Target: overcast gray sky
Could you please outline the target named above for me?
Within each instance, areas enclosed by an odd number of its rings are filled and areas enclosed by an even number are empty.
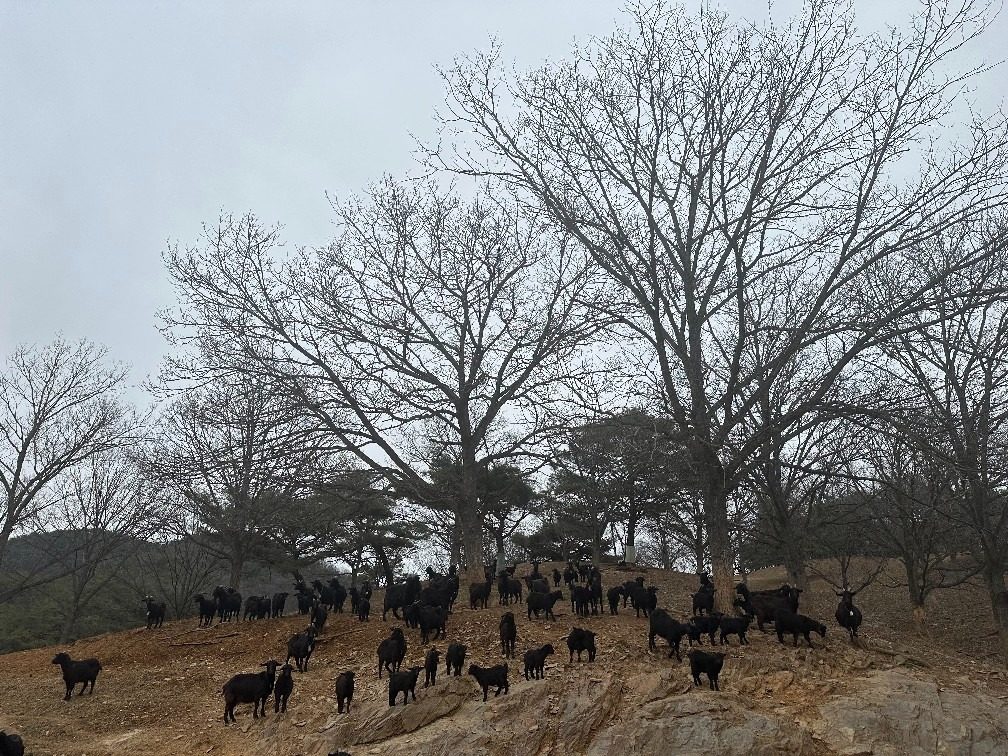
[[[254,211],[265,221],[283,223],[287,241],[312,245],[324,243],[332,232],[332,214],[325,193],[342,196],[387,173],[400,176],[411,168],[414,135],[431,135],[434,109],[444,98],[435,66],[458,54],[486,47],[492,34],[500,38],[505,56],[524,68],[565,54],[574,40],[610,32],[621,18],[622,1],[379,2],[74,2],[0,1],[0,356],[20,342],[48,342],[58,331],[71,339],[86,337],[107,346],[112,356],[131,363],[135,382],[156,371],[164,345],[155,328],[155,313],[173,301],[160,258],[168,240],[194,241],[203,221],[213,221],[220,211]],[[855,0],[860,27],[869,30],[903,20],[918,4],[912,0]],[[1008,42],[1008,13],[1002,12],[984,40],[972,48],[970,61],[1000,59]],[[986,113],[1002,104],[1004,68],[975,79],[975,100]],[[717,4],[736,14],[766,18],[766,1],[723,0]],[[800,2],[774,2],[774,15],[789,15]]]

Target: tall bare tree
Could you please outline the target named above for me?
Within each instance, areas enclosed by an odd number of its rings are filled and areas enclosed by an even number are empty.
[[[0,566],[4,560],[9,540],[24,524],[32,521],[58,498],[50,486],[61,476],[96,455],[116,447],[137,430],[139,423],[135,415],[121,400],[127,371],[122,365],[108,364],[106,350],[84,341],[73,345],[59,338],[44,346],[19,346],[7,359],[0,376],[0,485],[4,494],[0,506]]]
[[[948,270],[920,273],[911,255],[946,224],[974,217],[1005,202],[1005,127],[1003,118],[965,126],[963,142],[952,144],[944,131],[967,71],[943,77],[949,58],[984,29],[986,3],[928,2],[904,29],[884,36],[858,36],[848,3],[812,0],[798,17],[779,26],[736,23],[709,8],[692,17],[668,3],[630,7],[629,28],[574,50],[569,59],[518,75],[510,74],[496,51],[461,60],[445,73],[447,99],[439,145],[430,151],[432,163],[458,173],[496,178],[579,242],[622,293],[605,311],[621,324],[624,335],[650,350],[665,411],[688,438],[694,466],[700,474],[710,554],[720,603],[731,600],[732,560],[728,505],[732,492],[743,483],[768,434],[776,434],[782,444],[802,429],[805,415],[827,402],[836,384],[876,348],[887,325],[933,299]],[[823,368],[769,425],[750,422],[760,394],[812,354]],[[904,275],[897,285],[875,286],[898,272]],[[762,360],[748,359],[756,342],[762,345]],[[950,260],[953,271],[971,260]]]
[[[271,551],[273,535],[299,495],[310,490],[323,468],[324,456],[320,454],[306,425],[286,397],[253,376],[242,374],[221,375],[202,386],[187,388],[169,404],[161,416],[147,462],[151,477],[170,491],[196,526],[188,535],[209,552],[230,565],[230,584],[238,589],[244,564]]]
[[[168,325],[181,334],[195,324],[200,337],[240,346],[242,369],[259,374],[281,387],[314,417],[333,445],[346,449],[370,469],[383,474],[396,489],[421,494],[431,482],[426,475],[432,450],[458,461],[462,473],[456,513],[466,565],[478,569],[482,562],[482,530],[475,485],[480,471],[496,463],[532,455],[557,426],[553,413],[564,383],[581,369],[575,359],[595,327],[581,301],[591,294],[590,265],[563,238],[545,231],[537,218],[520,216],[485,193],[467,204],[428,185],[406,185],[389,180],[372,188],[370,198],[336,206],[341,232],[329,248],[282,256],[277,232],[251,217],[222,219],[198,249],[171,249],[165,258],[183,305]]]
[[[143,541],[157,530],[160,519],[157,499],[151,495],[139,473],[137,461],[126,449],[95,453],[84,463],[73,468],[60,483],[66,490],[39,525],[48,530],[54,530],[65,548],[63,559],[69,573],[67,585],[69,595],[59,603],[63,624],[60,636],[61,644],[71,639],[81,614],[94,599],[113,584]],[[138,615],[141,606],[137,596]]]
[[[975,544],[974,555],[989,592],[1003,660],[1008,661],[1008,587],[1004,581],[1008,570],[1008,465],[1008,299],[1003,294],[1008,284],[1008,223],[1002,213],[971,224],[952,227],[919,249],[918,264],[933,269],[945,269],[949,257],[957,257],[964,248],[982,255],[983,263],[945,278],[942,285],[946,293],[930,309],[914,315],[915,329],[901,331],[892,341],[888,353],[893,367],[889,373],[905,382],[917,413],[895,418],[899,432],[911,438],[930,456],[948,464],[957,479],[949,510],[958,522],[970,528]]]

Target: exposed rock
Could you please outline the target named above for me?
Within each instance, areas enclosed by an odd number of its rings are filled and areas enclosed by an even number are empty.
[[[980,693],[967,694],[941,689],[933,680],[917,678],[902,670],[888,670],[871,676],[851,694],[830,699],[821,705],[818,720],[811,725],[816,735],[842,754],[872,753],[877,754],[959,754],[977,756],[1008,754],[1008,709],[1003,701]]]

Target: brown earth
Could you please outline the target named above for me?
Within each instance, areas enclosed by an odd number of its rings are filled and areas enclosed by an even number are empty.
[[[729,645],[719,693],[691,686],[687,660],[668,659],[662,641],[656,654],[647,651],[647,621],[628,611],[579,621],[571,615],[569,601],[557,603],[557,622],[525,620],[524,606],[501,607],[472,611],[464,599],[450,618],[447,638],[436,643],[443,653],[449,641],[460,641],[470,646],[466,663],[499,664],[498,617],[510,608],[519,618],[518,658],[510,663],[510,694],[484,703],[472,678],[439,678],[436,688],[418,691],[417,702],[388,709],[386,679],[377,680],[375,648],[395,622],[383,623],[377,610],[367,624],[345,615],[331,616],[307,673],[297,675],[288,712],[253,720],[249,706],[238,707],[236,725],[223,726],[221,686],[235,672],[252,671],[269,658],[284,658],[287,637],[306,626],[304,616],[196,629],[194,619],[168,623],[157,632],[140,629],[80,640],[68,650],[74,658],[97,656],[104,666],[94,693],[63,702],[59,669],[49,663],[57,648],[38,649],[0,656],[0,728],[21,733],[33,754],[326,754],[340,746],[353,754],[539,754],[800,753],[804,754],[917,753],[1008,754],[1008,675],[995,656],[993,624],[982,593],[972,585],[940,594],[929,611],[928,633],[914,625],[904,591],[886,584],[899,576],[892,574],[857,597],[865,616],[859,645],[851,645],[832,617],[837,602],[830,586],[815,579],[803,595],[802,611],[827,623],[828,635],[812,649],[781,646],[774,634],[750,630],[750,646]],[[678,617],[686,616],[695,576],[648,569],[647,581],[658,586],[660,603]],[[563,637],[575,624],[598,632],[598,661],[569,663]],[[527,681],[520,675],[522,650],[551,641],[559,652],[548,660],[546,681]],[[337,716],[332,681],[344,669],[355,669],[357,684],[352,714]],[[407,630],[408,650],[405,666],[423,665],[418,630]],[[769,569],[750,578],[753,588],[777,586],[783,576]],[[633,570],[603,569],[606,587],[633,578]]]

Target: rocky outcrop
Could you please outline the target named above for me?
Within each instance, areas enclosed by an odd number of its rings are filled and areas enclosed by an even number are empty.
[[[684,683],[680,670],[642,674],[626,679],[610,674],[585,675],[574,685],[558,676],[533,685],[513,685],[510,693],[483,703],[469,678],[448,678],[434,690],[421,692],[417,702],[391,709],[374,700],[359,706],[351,716],[318,715],[305,721],[292,720],[266,731],[257,754],[326,754],[338,746],[356,754],[427,756],[462,753],[477,756],[559,756],[568,754],[650,756],[717,754],[721,756],[796,754],[962,754],[985,755],[1008,754],[1008,713],[1003,701],[983,694],[942,689],[933,679],[901,669],[890,669],[851,682],[836,680],[833,694],[824,694],[830,686],[805,687],[802,675],[783,670],[744,676],[730,689],[718,693]],[[759,696],[771,692],[777,704],[770,706]]]
[[[819,706],[819,718],[809,725],[816,736],[838,753],[850,756],[862,754],[897,755],[939,754],[981,756],[1008,755],[1008,706],[1004,701],[979,693],[966,693],[943,689],[933,680],[918,677],[896,669],[878,673],[866,679],[850,694],[830,699]]]

